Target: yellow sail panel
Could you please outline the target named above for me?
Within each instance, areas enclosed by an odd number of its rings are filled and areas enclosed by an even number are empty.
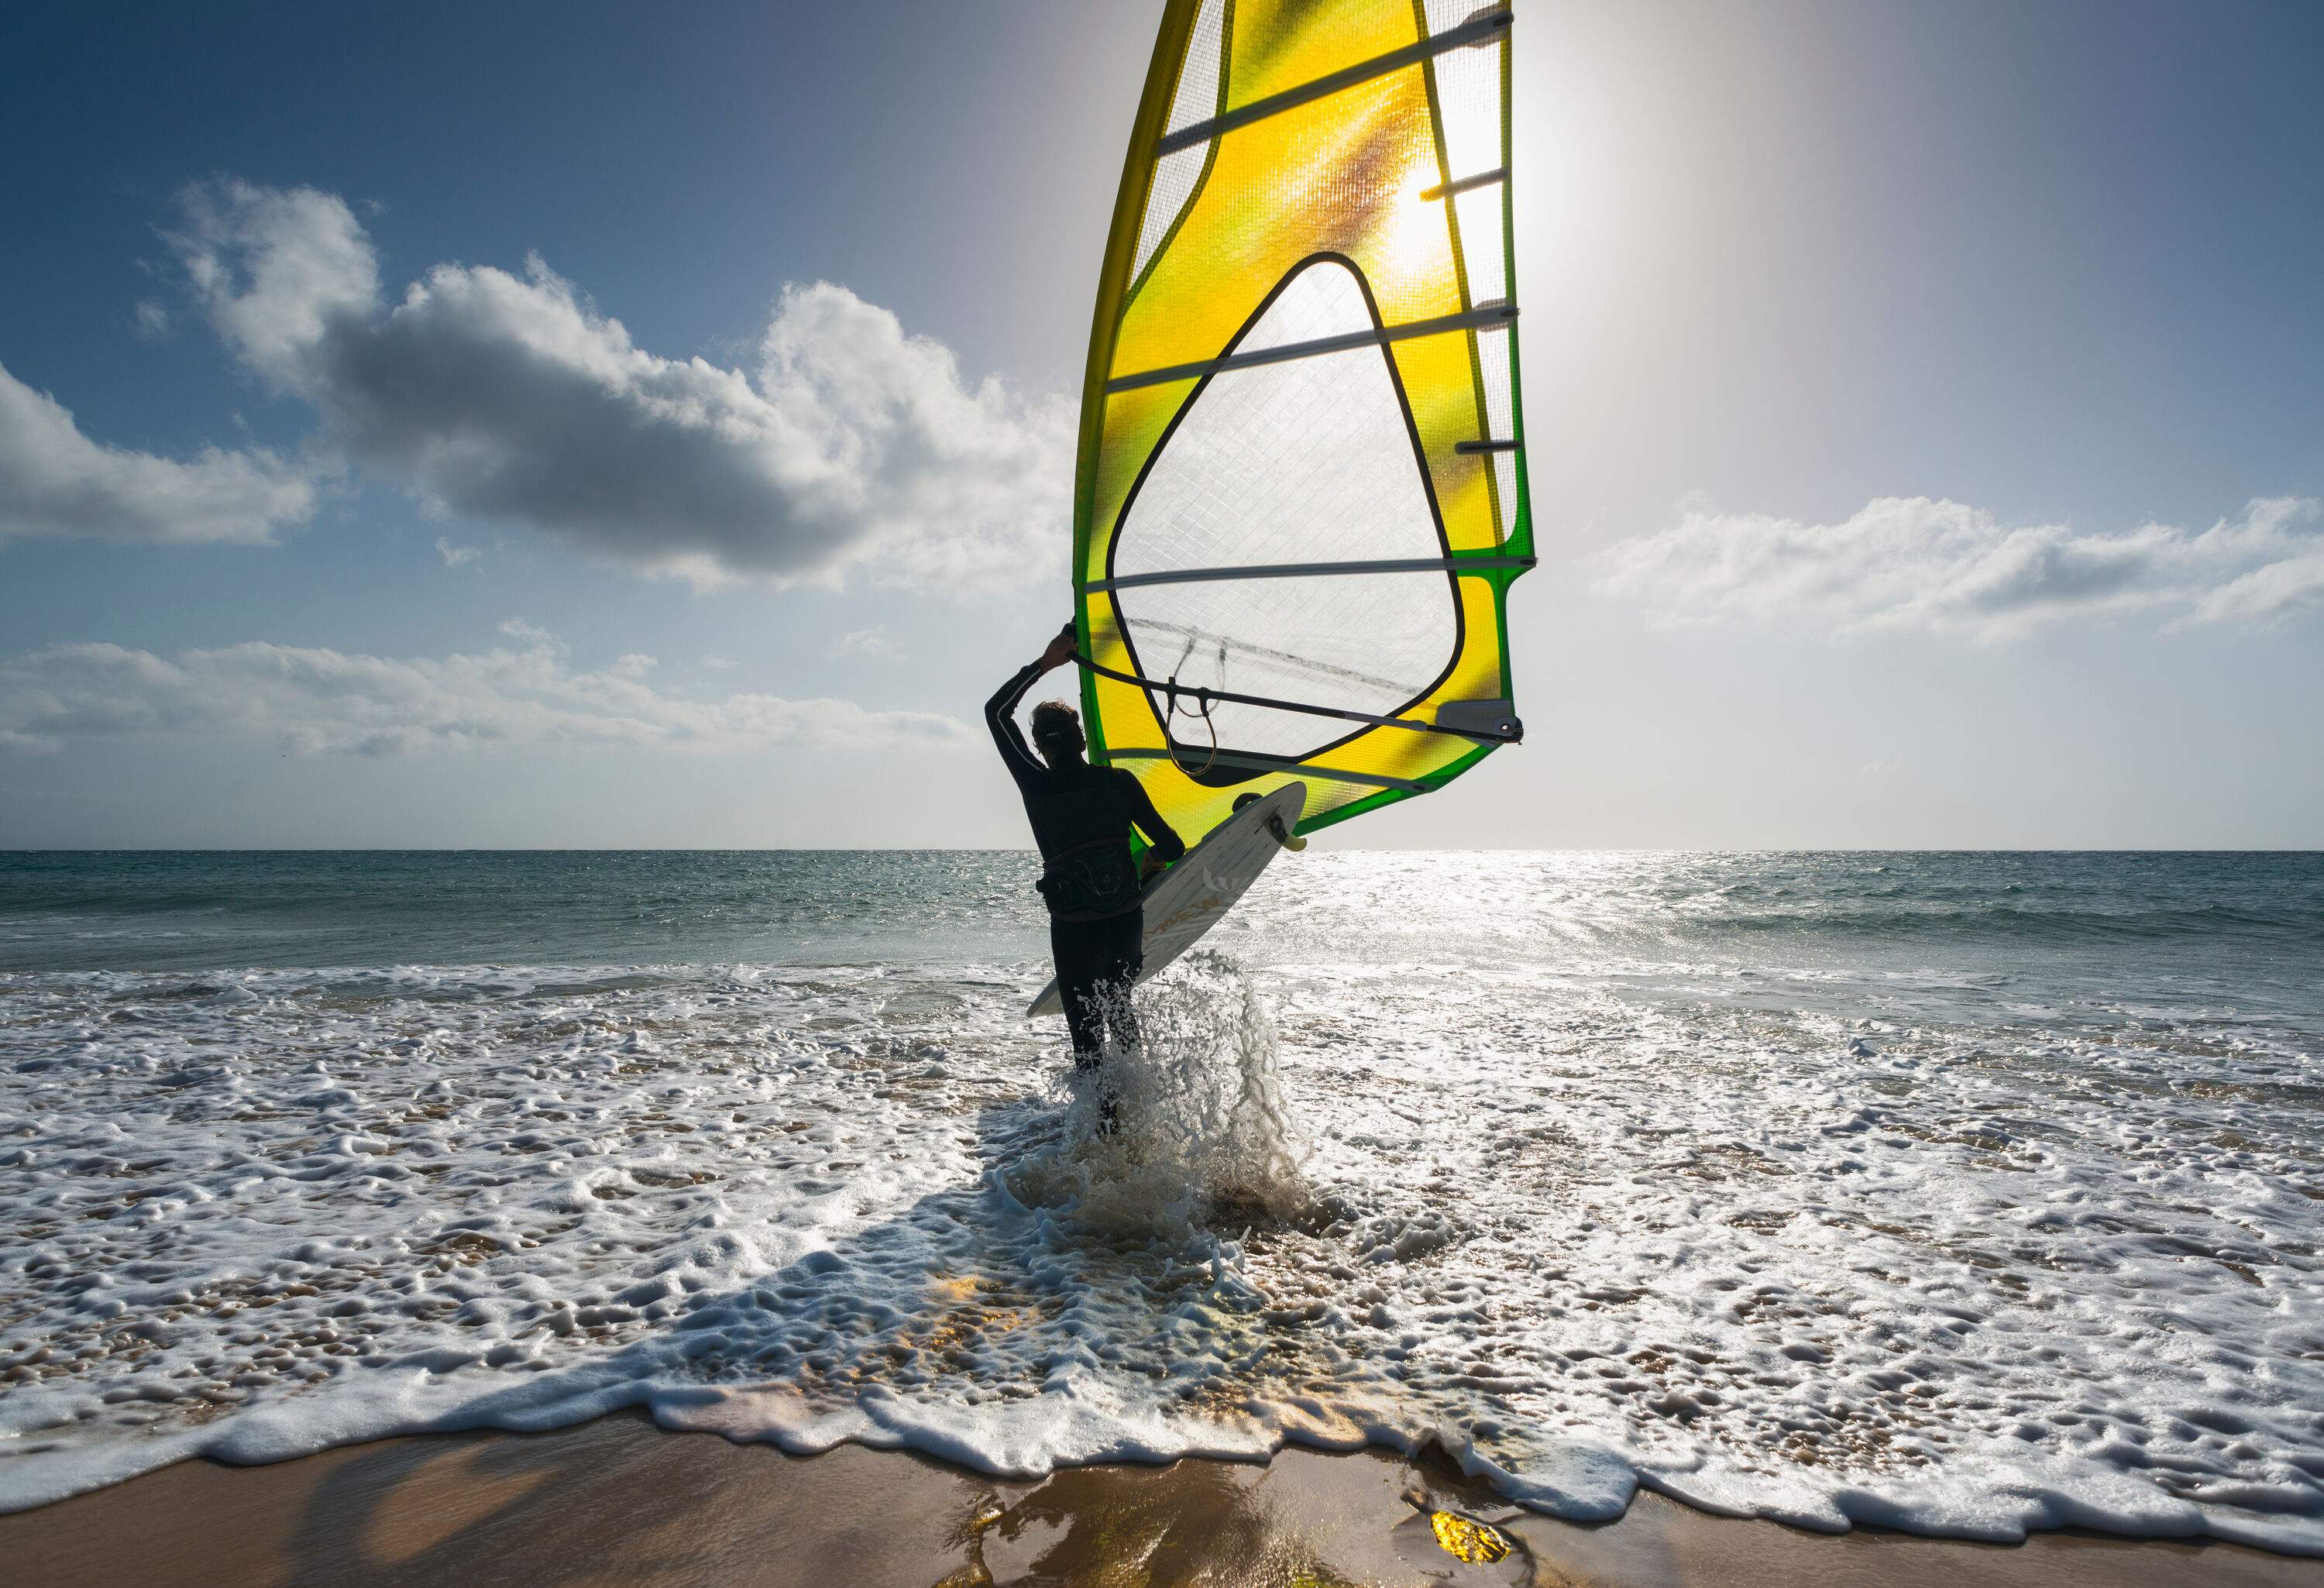
[[[1232,60],[1227,104],[1232,109],[1308,83],[1415,42],[1417,28],[1409,5],[1381,5],[1368,0],[1327,0],[1314,5],[1265,5],[1248,7],[1239,19],[1238,51]]]
[[[1508,10],[1426,0],[1175,0],[1167,9],[1131,145],[1103,269],[1084,393],[1074,563],[1093,753],[1139,775],[1163,815],[1192,840],[1245,800],[1295,778],[1310,785],[1303,830],[1441,785],[1520,732],[1507,662],[1506,589],[1533,560],[1522,451],[1508,217]]]

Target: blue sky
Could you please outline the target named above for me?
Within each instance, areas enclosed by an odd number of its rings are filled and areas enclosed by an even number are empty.
[[[1063,616],[1071,422],[1101,245],[1154,19],[1147,6],[1023,4],[799,8],[32,7],[0,69],[0,845],[1020,844],[1022,817],[974,725],[980,699]],[[1444,793],[1336,830],[1343,843],[1515,845],[2315,845],[2324,839],[2324,13],[2310,5],[1524,5],[1517,30],[1517,253],[1540,569],[1513,596],[1513,647],[1529,738]],[[636,415],[677,411],[681,446],[633,451]]]

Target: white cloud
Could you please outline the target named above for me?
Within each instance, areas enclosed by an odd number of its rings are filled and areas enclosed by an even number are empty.
[[[42,536],[171,543],[270,541],[278,527],[305,520],[314,508],[315,488],[298,469],[264,449],[224,450],[209,447],[185,462],[100,444],[82,434],[70,412],[48,393],[35,391],[0,367],[0,537]]]
[[[167,307],[157,300],[144,299],[137,301],[134,307],[135,327],[140,337],[147,340],[159,340],[167,336],[171,327],[171,318]]]
[[[530,647],[544,647],[562,653],[567,648],[562,641],[550,632],[521,618],[512,617],[497,624],[497,631],[504,636],[524,642]]]
[[[2297,538],[2300,549],[2267,559],[2225,584],[2206,592],[2196,600],[2192,617],[2200,621],[2272,623],[2292,613],[2324,606],[2324,537],[2312,533]],[[2316,518],[2317,504],[2313,501],[2301,503],[2310,522]]]
[[[1071,405],[1057,396],[1026,402],[992,379],[969,386],[942,344],[906,334],[893,315],[829,282],[784,287],[751,371],[650,355],[536,256],[521,277],[486,265],[438,264],[388,302],[368,235],[337,196],[223,181],[189,189],[173,245],[217,332],[251,370],[319,411],[327,439],[353,459],[411,490],[433,511],[526,522],[586,552],[638,570],[710,582],[741,577],[779,583],[827,582],[859,566],[881,578],[949,586],[990,584],[1048,571],[1067,529],[1074,440]]]
[[[1757,514],[1721,514],[1691,505],[1673,529],[1617,543],[1594,559],[1600,586],[1669,624],[1731,622],[1836,632],[1883,630],[1958,632],[1998,640],[2067,618],[2149,614],[2177,623],[2234,622],[2264,623],[2324,605],[2324,539],[2316,500],[2286,497],[2254,500],[2238,520],[2223,520],[2200,533],[2154,522],[2120,532],[2084,532],[2059,524],[2006,527],[1988,512],[1957,503],[1920,498],[1878,498],[1842,523],[1820,525]]]
[[[959,739],[966,731],[951,717],[918,712],[871,711],[847,701],[738,694],[706,702],[658,693],[641,680],[651,659],[632,656],[603,671],[574,670],[546,636],[520,650],[406,660],[258,642],[181,652],[171,659],[105,642],[60,645],[0,662],[0,746],[52,752],[69,740],[102,736],[171,734],[263,741],[291,752],[384,754],[439,748],[560,744],[648,746],[712,752],[752,751],[782,744],[844,749]]]
[[[316,357],[343,325],[365,322],[377,313],[380,288],[375,255],[366,236],[342,199],[309,189],[271,190],[238,180],[189,186],[180,195],[183,226],[167,236],[218,333],[235,352],[278,390],[312,395],[322,374]]]
[[[834,648],[836,653],[843,656],[889,657],[899,654],[898,648],[888,635],[885,624],[845,632]]]
[[[476,547],[454,545],[447,537],[438,537],[434,547],[447,568],[456,568],[475,563],[483,555],[482,549]]]

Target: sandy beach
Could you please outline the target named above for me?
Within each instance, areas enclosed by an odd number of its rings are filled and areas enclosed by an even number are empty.
[[[539,1436],[488,1433],[400,1437],[252,1469],[197,1461],[0,1521],[0,1551],[15,1582],[57,1588],[134,1582],[167,1585],[505,1583],[546,1584],[854,1584],[863,1588],[958,1588],[1002,1583],[1306,1584],[1539,1583],[1568,1588],[1979,1585],[2271,1588],[2324,1582],[2324,1565],[2233,1546],[2046,1533],[2015,1546],[1937,1540],[1865,1528],[1837,1537],[1703,1514],[1644,1493],[1618,1523],[1577,1527],[1515,1510],[1437,1461],[1287,1450],[1266,1464],[1188,1460],[1160,1467],[1108,1465],[1064,1470],[1039,1482],[1002,1482],[919,1455],[844,1446],[807,1460],[705,1435],[667,1433],[634,1413]],[[1416,1499],[1435,1510],[1488,1524],[1494,1535],[1443,1528],[1452,1543],[1486,1559],[1464,1561],[1447,1548]]]

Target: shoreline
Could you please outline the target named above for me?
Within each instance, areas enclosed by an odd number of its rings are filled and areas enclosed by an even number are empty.
[[[1290,1446],[1265,1463],[1189,1458],[1166,1465],[1065,1467],[1044,1480],[1004,1482],[918,1454],[844,1445],[811,1458],[708,1434],[669,1431],[634,1410],[538,1435],[488,1431],[397,1436],[263,1466],[233,1467],[201,1457],[0,1520],[0,1556],[44,1588],[139,1581],[197,1588],[313,1583],[387,1584],[500,1579],[529,1584],[854,1584],[926,1588],[1114,1580],[1165,1584],[1536,1583],[1572,1588],[2041,1585],[2261,1588],[2324,1583],[2324,1562],[2217,1541],[2132,1538],[2074,1530],[2037,1534],[2016,1545],[1945,1540],[1870,1528],[1829,1535],[1701,1512],[1645,1490],[1617,1522],[1572,1524],[1517,1509],[1434,1454],[1415,1461],[1379,1450],[1330,1454]],[[1496,1547],[1455,1523],[1435,1528],[1416,1502],[1496,1528],[1507,1553],[1465,1563],[1439,1536],[1483,1558]]]

